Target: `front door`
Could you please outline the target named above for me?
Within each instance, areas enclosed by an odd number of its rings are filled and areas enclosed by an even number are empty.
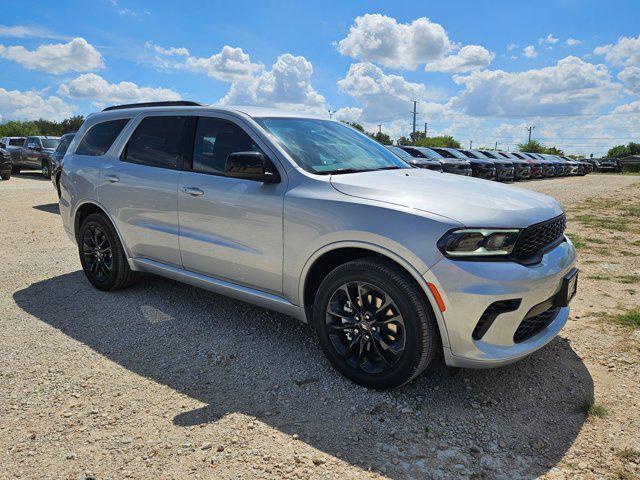
[[[286,188],[286,176],[281,172],[282,182],[274,184],[224,177],[224,168],[227,157],[230,153],[245,151],[261,151],[269,157],[266,145],[254,134],[231,118],[203,116],[198,118],[195,137],[191,168],[185,167],[180,177],[178,192],[178,204],[180,224],[180,243],[183,265],[185,269],[242,285],[277,294],[282,292],[283,233],[283,205]]]
[[[104,164],[99,193],[99,201],[108,208],[129,250],[132,257],[149,259],[174,266],[181,267],[178,233],[177,190],[179,176],[182,164],[183,144],[189,117],[181,116],[152,115],[144,118],[135,129],[120,156],[108,155]]]

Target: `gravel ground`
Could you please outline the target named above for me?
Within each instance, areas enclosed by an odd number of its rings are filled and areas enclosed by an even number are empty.
[[[325,360],[309,328],[284,316],[168,280],[147,276],[129,290],[111,293],[97,291],[83,278],[76,249],[63,232],[51,183],[28,173],[0,183],[0,240],[3,247],[0,281],[0,478],[102,479],[139,478],[395,478],[637,478],[640,473],[638,450],[640,443],[639,331],[622,328],[592,314],[600,311],[619,312],[638,304],[635,285],[592,279],[609,264],[625,272],[639,272],[640,235],[633,233],[632,257],[617,254],[630,241],[608,231],[608,244],[580,250],[581,284],[570,321],[561,335],[540,351],[514,365],[494,370],[450,370],[438,364],[406,388],[391,392],[370,391],[350,383],[337,374]],[[568,208],[570,218],[582,209],[582,202],[597,197],[637,203],[640,196],[640,176],[592,176],[517,184],[555,196]],[[592,397],[609,411],[605,417],[586,416],[579,408]],[[571,222],[570,230],[586,236],[593,232],[589,227]]]

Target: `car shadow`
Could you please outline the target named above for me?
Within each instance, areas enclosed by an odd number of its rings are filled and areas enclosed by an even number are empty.
[[[81,270],[41,281],[13,294],[14,301],[25,311],[127,369],[202,402],[208,406],[175,416],[174,425],[191,426],[215,422],[231,412],[250,415],[282,432],[298,435],[301,441],[359,467],[384,473],[393,478],[431,478],[450,471],[477,478],[519,475],[532,479],[547,471],[559,461],[572,444],[586,419],[576,408],[593,394],[593,382],[587,369],[566,340],[560,337],[528,358],[511,366],[489,370],[463,370],[455,375],[439,364],[415,381],[399,390],[383,392],[368,390],[351,383],[331,369],[316,343],[312,329],[288,317],[160,277],[146,276],[128,290],[106,293],[90,287]]]
[[[48,203],[50,204],[45,204],[37,205],[33,206],[34,209],[42,211],[53,214],[59,214],[60,212],[58,203]]]
[[[27,178],[32,180],[36,180],[46,182],[51,182],[51,180],[44,177],[41,171],[37,170],[29,171],[25,171],[23,168],[19,174],[17,174],[13,173],[12,176],[14,176],[18,178]]]

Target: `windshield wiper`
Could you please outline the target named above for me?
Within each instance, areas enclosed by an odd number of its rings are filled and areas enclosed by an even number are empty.
[[[399,169],[402,167],[396,166],[390,166],[386,167],[365,169],[359,169],[347,168],[331,170],[321,171],[316,174],[328,175],[341,174],[358,173],[374,171]]]

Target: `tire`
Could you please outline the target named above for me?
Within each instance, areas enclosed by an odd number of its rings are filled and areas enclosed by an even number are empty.
[[[11,177],[11,173],[9,172],[7,173],[2,173],[0,176],[1,179],[2,177],[2,180],[9,180]]]
[[[46,160],[44,160],[41,165],[42,167],[42,172],[43,176],[47,179],[51,179],[51,165],[50,161]]]
[[[21,170],[21,168],[17,166],[12,166],[12,174],[20,174]]]
[[[352,261],[338,267],[328,274],[319,287],[314,303],[312,322],[318,336],[319,342],[330,363],[347,378],[358,384],[369,388],[380,389],[397,388],[411,381],[421,374],[438,354],[439,335],[435,318],[427,299],[408,273],[386,260],[375,258],[366,258]],[[359,282],[365,301],[356,300],[358,306],[350,310],[351,303],[347,301],[340,308],[341,302],[354,282]],[[365,311],[373,312],[379,308],[375,318],[384,318],[386,322],[354,322],[366,318]],[[390,354],[391,348],[383,349],[382,343],[389,346],[402,344],[402,350],[396,355]],[[343,312],[356,311],[350,320],[342,318]],[[355,348],[360,352],[364,352],[364,356],[357,355],[350,346],[360,338]],[[394,304],[385,311],[379,304],[385,304],[390,299]],[[340,311],[339,316],[328,312],[329,306],[332,311]],[[400,319],[401,323],[394,323],[393,318]],[[363,337],[368,339],[363,349]],[[346,325],[357,327],[344,330]],[[354,298],[356,294],[349,294],[347,298]],[[349,356],[352,351],[357,357]],[[386,297],[384,301],[376,299]],[[366,308],[360,308],[363,302]]]
[[[82,223],[78,237],[78,244],[80,259],[86,277],[97,289],[108,291],[126,288],[136,280],[136,273],[130,269],[124,249],[112,224],[104,214],[90,214]],[[102,252],[99,257],[104,268],[99,263],[96,267],[94,259],[98,258],[94,248],[98,244]],[[94,250],[93,255],[86,253],[90,250]],[[108,250],[104,245],[108,245]]]

